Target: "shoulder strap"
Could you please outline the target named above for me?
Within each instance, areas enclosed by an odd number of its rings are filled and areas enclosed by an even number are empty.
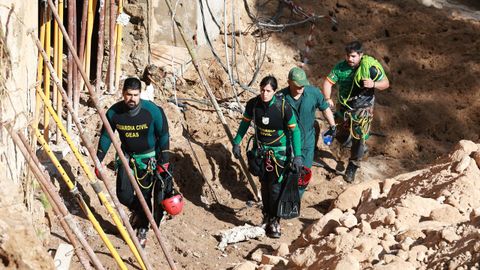
[[[257,146],[257,147],[261,147],[260,143],[258,139],[257,129],[258,129],[256,121],[255,114],[256,107],[258,103],[258,97],[257,97],[254,103],[253,108],[252,114],[253,116],[253,121],[252,121],[254,124],[255,125],[254,129],[254,133]]]
[[[285,118],[285,97],[282,93],[278,93],[277,95],[276,93],[276,99],[275,106],[278,108],[281,113],[283,121],[285,125],[285,127],[288,123]],[[280,101],[281,98],[281,103]]]

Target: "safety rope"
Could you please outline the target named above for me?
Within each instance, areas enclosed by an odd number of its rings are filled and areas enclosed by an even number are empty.
[[[367,55],[364,55],[361,60],[360,65],[355,72],[353,82],[352,82],[348,96],[346,98],[342,98],[340,94],[340,91],[337,91],[337,95],[339,102],[350,110],[354,109],[347,104],[347,103],[350,99],[354,88],[356,86],[360,88],[362,88],[361,84],[360,86],[360,81],[366,78],[370,78],[370,67],[373,67],[377,69],[377,71],[375,77],[371,79],[374,81],[378,80],[379,76],[383,73],[382,72],[378,67],[374,65],[373,58]]]
[[[281,165],[275,155],[275,151],[271,149],[269,149],[268,151],[267,149],[265,160],[265,167],[266,171],[271,172],[275,169],[276,176],[278,177],[282,176],[281,175],[279,171],[279,168],[284,169],[284,166]],[[272,165],[272,160],[273,162],[275,166]]]
[[[154,162],[153,159],[150,159],[150,160],[145,173],[142,177],[138,177],[138,174],[137,165],[134,159],[132,159],[134,158],[130,159],[130,163],[131,163],[133,167],[132,168],[135,179],[136,179],[139,186],[144,189],[150,189],[154,183],[156,181],[152,180],[151,182],[148,186],[144,186],[141,182],[142,181],[150,174],[153,175],[154,171],[152,170],[156,169],[151,167],[153,167],[152,163]]]
[[[352,137],[353,138],[357,140],[364,139],[364,140],[368,139],[372,120],[372,118],[368,108],[366,109],[361,109],[356,111],[358,112],[359,110],[359,114],[352,113],[352,111],[347,111],[343,114],[350,119],[350,133]],[[358,134],[358,136],[355,135]]]

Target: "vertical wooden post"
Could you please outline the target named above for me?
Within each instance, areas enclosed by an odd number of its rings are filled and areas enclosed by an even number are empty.
[[[46,20],[47,5],[40,5],[41,13],[42,14],[40,20],[40,38],[41,44],[45,44],[45,31],[47,18]],[[43,64],[43,59],[40,53],[39,53],[38,57],[37,70],[37,81],[36,88],[41,90],[42,86],[43,70],[44,62]],[[35,109],[34,122],[34,126],[38,127],[38,125],[40,121],[40,109],[42,105],[42,102],[40,97],[37,93],[36,96]],[[36,139],[32,139],[34,146],[36,143]],[[35,138],[35,136],[32,137]]]
[[[58,68],[56,71],[58,75],[60,82],[63,83],[63,35],[60,30],[58,32],[58,49],[57,53],[58,53],[57,57],[59,62],[58,63]],[[64,1],[62,0],[58,0],[58,9],[60,20],[60,24],[61,22],[63,26],[64,10]],[[57,112],[61,115],[62,109],[62,96],[57,94],[56,104],[56,108]],[[56,136],[56,141],[60,141],[59,140],[61,136],[59,131],[57,127]],[[58,22],[55,23],[57,29],[58,30]]]
[[[73,55],[70,49],[68,52],[68,64],[67,87],[67,92],[69,101],[73,102],[73,85],[74,75],[73,77],[74,70]],[[68,3],[68,34],[69,38],[73,43],[74,37],[74,31],[75,25],[74,20],[74,16],[73,14],[75,10],[74,4],[75,4],[73,0],[68,0],[67,5]],[[72,116],[68,112],[67,119],[67,129],[70,134],[72,127]]]
[[[91,56],[92,36],[94,23],[96,6],[97,6],[97,0],[89,0],[89,4],[87,22],[87,36],[85,50],[85,62],[84,66],[86,74],[89,78],[91,69],[90,65],[91,61]]]
[[[89,7],[89,0],[83,0],[82,11],[81,24],[80,31],[79,45],[78,49],[79,57],[83,64],[83,68],[85,65],[85,48],[87,32],[87,14]],[[77,80],[76,82],[78,86],[79,94],[83,89],[84,85],[83,81],[80,76],[77,75]]]
[[[97,57],[96,80],[96,92],[99,93],[102,82],[102,75],[103,59],[104,53],[105,21],[105,15],[106,11],[105,4],[105,0],[100,0],[99,5],[99,25],[98,38]]]
[[[46,49],[47,55],[50,61],[51,53],[51,20],[50,9],[47,8],[47,16],[45,32],[46,32],[45,37],[45,41],[44,46]],[[45,94],[47,98],[50,98],[50,75],[45,65],[43,69],[44,73],[44,88]],[[49,127],[50,129],[49,123],[50,117],[48,113],[44,113],[44,137],[47,142],[49,141]],[[46,108],[44,108],[44,111],[46,111]]]
[[[121,53],[122,41],[123,27],[122,23],[117,23],[116,26],[116,50],[115,54],[116,58],[115,63],[115,80],[114,84],[116,89],[120,88],[119,87],[119,83],[121,64]],[[123,0],[119,0],[118,3],[118,14],[121,14],[123,11]]]
[[[109,58],[108,79],[109,83],[108,84],[108,88],[111,95],[115,92],[115,87],[114,83],[115,77],[114,73],[115,63],[115,29],[116,21],[115,6],[115,2],[114,0],[110,0],[109,12],[109,27],[109,33],[110,37],[109,42]]]

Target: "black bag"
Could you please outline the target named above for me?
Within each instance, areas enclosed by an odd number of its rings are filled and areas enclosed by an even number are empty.
[[[246,154],[247,154],[247,158],[249,170],[252,175],[256,176],[261,177],[264,175],[265,171],[264,161],[263,157],[259,151],[252,150],[248,150]]]
[[[300,214],[300,210],[301,202],[298,187],[298,182],[299,174],[294,172],[287,168],[287,172],[285,174],[284,184],[280,195],[279,200],[277,211],[277,216],[284,219],[290,219],[298,217]]]

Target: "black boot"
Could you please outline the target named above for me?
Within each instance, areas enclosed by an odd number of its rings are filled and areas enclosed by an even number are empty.
[[[259,226],[265,230],[269,227],[270,223],[270,219],[269,215],[264,213],[261,225]]]
[[[350,161],[348,164],[346,169],[345,172],[344,180],[349,183],[350,183],[354,182],[355,178],[355,175],[358,168],[358,166],[354,164],[354,163]]]
[[[147,239],[148,228],[139,228],[137,231],[137,238],[142,248],[145,248]]]
[[[275,217],[271,219],[270,222],[267,227],[266,233],[268,237],[273,238],[280,238],[281,236],[280,218],[276,217]]]

